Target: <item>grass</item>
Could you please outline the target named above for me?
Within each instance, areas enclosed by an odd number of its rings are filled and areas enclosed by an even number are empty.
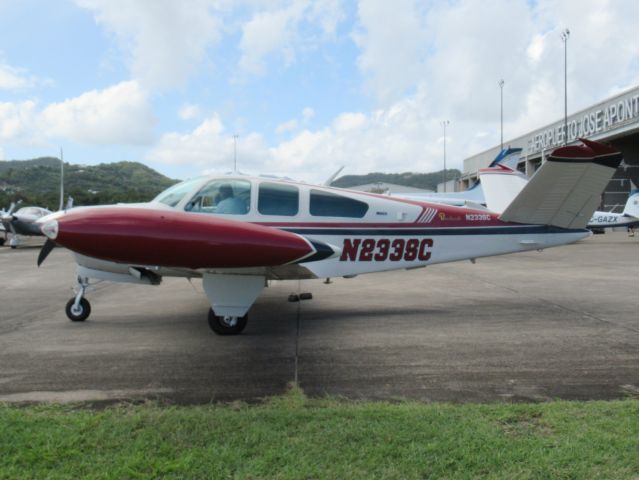
[[[289,393],[257,405],[235,404],[187,407],[148,405],[119,405],[100,410],[79,406],[0,406],[0,478],[118,478],[150,478],[405,479],[447,478],[454,479],[639,479],[639,400],[604,402],[554,402],[539,404],[450,405],[446,404],[352,402],[330,399],[308,400],[299,389],[292,389]]]

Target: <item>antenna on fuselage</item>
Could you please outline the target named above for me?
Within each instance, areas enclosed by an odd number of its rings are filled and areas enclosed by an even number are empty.
[[[59,211],[63,211],[62,210],[64,206],[64,169],[63,150],[61,146],[60,151],[60,160],[61,164],[60,171],[60,196]]]
[[[238,135],[236,134],[233,135],[234,141],[234,168],[233,172],[236,173],[237,173],[237,141]]]

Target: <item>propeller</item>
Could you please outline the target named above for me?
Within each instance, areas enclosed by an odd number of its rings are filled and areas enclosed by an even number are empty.
[[[11,233],[15,235],[16,233],[12,222],[17,218],[13,213],[15,209],[18,205],[22,203],[22,200],[18,200],[18,202],[12,202],[9,208],[9,210],[4,213],[1,218],[2,222],[8,226]]]
[[[37,266],[39,267],[44,261],[53,249],[57,246],[55,242],[48,238],[47,239],[39,253],[37,261]]]

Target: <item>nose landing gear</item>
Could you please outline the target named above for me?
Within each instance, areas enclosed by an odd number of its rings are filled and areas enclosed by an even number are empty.
[[[74,322],[80,322],[86,320],[89,316],[91,312],[91,306],[88,300],[83,297],[89,285],[88,278],[77,277],[78,284],[76,290],[76,296],[71,298],[67,303],[65,309],[66,314],[69,319]]]

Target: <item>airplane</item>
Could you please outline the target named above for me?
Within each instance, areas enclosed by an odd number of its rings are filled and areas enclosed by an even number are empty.
[[[0,223],[4,232],[4,238],[0,238],[0,246],[4,245],[8,237],[9,231],[12,235],[9,244],[12,249],[18,248],[20,241],[20,236],[43,236],[38,223],[38,220],[49,215],[54,212],[45,208],[36,206],[28,206],[22,207],[14,212],[16,206],[22,202],[20,200],[16,203],[12,203],[8,211],[0,214]],[[69,197],[66,207],[68,209],[72,207],[73,202],[73,198]]]
[[[588,228],[599,229],[617,227],[633,227],[639,225],[639,189],[633,189],[630,193],[622,213],[605,212],[597,211],[594,213],[587,225]]]
[[[582,139],[582,145],[558,147],[502,213],[397,198],[330,187],[240,175],[198,177],[173,186],[148,203],[75,208],[66,212],[57,212],[40,220],[41,230],[48,237],[36,261],[39,267],[57,244],[72,251],[77,265],[76,294],[66,303],[65,312],[71,321],[85,321],[92,308],[85,295],[93,280],[159,285],[165,276],[200,278],[209,303],[208,324],[219,335],[237,335],[245,329],[249,310],[269,280],[345,277],[399,269],[411,269],[442,263],[533,250],[573,243],[593,234],[585,227],[599,202],[599,197],[623,158],[620,152],[600,143]]]
[[[39,219],[51,214],[50,210],[44,208],[33,206],[22,207],[14,213],[15,207],[22,202],[20,200],[16,203],[12,203],[8,211],[4,212],[0,216],[0,222],[4,231],[4,238],[0,238],[0,245],[4,245],[7,239],[7,235],[10,231],[12,235],[9,243],[11,247],[15,249],[19,244],[19,235],[38,236],[43,235],[40,229],[40,225],[36,223]]]
[[[43,236],[38,223],[38,220],[51,214],[52,211],[42,207],[34,206],[24,206],[14,213],[15,208],[23,202],[20,200],[16,203],[12,203],[8,211],[0,213],[0,225],[4,233],[4,238],[0,238],[0,246],[4,245],[8,237],[10,231],[12,235],[9,244],[12,249],[18,248],[20,241],[20,235],[27,236]],[[64,167],[63,154],[61,149],[60,201],[59,210],[73,208],[73,198],[69,195],[66,206],[64,206]]]

